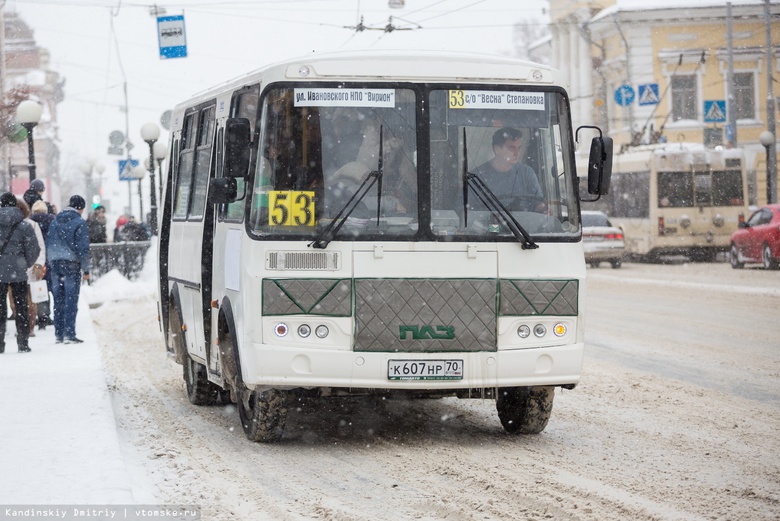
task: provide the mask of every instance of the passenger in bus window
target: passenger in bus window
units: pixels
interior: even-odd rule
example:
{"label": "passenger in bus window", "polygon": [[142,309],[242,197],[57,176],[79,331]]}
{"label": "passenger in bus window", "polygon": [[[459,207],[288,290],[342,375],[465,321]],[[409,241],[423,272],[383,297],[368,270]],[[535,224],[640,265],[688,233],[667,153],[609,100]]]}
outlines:
{"label": "passenger in bus window", "polygon": [[475,172],[498,198],[503,203],[511,210],[519,210],[541,212],[546,210],[543,194],[536,175],[532,168],[520,161],[523,146],[522,139],[523,135],[521,130],[515,128],[505,127],[495,132],[492,139],[492,145],[494,157],[476,168]]}
{"label": "passenger in bus window", "polygon": [[405,214],[413,210],[416,200],[416,168],[412,160],[413,152],[409,152],[405,139],[400,130],[383,124],[379,117],[364,117],[362,125],[362,140],[354,160],[346,163],[333,174],[331,180],[332,186],[344,186],[348,192],[352,192],[358,188],[370,172],[375,171],[379,166],[378,156],[380,148],[379,143],[380,128],[382,129],[383,177],[383,210],[390,214]]}

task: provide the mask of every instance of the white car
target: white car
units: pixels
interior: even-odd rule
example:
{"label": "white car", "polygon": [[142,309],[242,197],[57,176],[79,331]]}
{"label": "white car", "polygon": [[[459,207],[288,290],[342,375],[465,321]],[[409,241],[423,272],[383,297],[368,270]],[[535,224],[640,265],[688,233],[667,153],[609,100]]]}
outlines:
{"label": "white car", "polygon": [[596,268],[602,261],[609,262],[613,268],[620,268],[624,257],[625,247],[623,231],[619,228],[613,226],[604,212],[596,211],[582,211],[582,223],[585,260],[591,267]]}

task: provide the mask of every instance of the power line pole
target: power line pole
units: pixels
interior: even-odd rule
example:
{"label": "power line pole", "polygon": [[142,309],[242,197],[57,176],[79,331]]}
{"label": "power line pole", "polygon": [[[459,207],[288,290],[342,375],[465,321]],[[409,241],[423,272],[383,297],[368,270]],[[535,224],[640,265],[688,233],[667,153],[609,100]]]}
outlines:
{"label": "power line pole", "polygon": [[772,138],[767,147],[767,204],[772,204],[777,202],[777,171],[776,148],[776,137],[775,102],[773,92],[773,67],[770,6],[770,0],[765,0],[766,34],[766,52],[767,74],[768,91],[767,92],[767,131],[772,134]]}
{"label": "power line pole", "polygon": [[727,43],[728,59],[727,82],[728,95],[727,116],[727,138],[730,143],[731,147],[737,147],[738,145],[736,118],[737,111],[734,81],[733,44],[732,13],[732,6],[731,2],[727,2]]}

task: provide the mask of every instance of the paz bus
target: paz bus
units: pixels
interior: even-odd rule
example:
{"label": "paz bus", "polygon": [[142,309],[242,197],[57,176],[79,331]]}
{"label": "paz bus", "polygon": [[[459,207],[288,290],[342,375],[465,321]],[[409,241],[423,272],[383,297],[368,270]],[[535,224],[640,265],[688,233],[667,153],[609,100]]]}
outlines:
{"label": "paz bus", "polygon": [[729,251],[731,234],[749,214],[748,203],[747,172],[753,165],[744,149],[708,148],[701,144],[680,142],[633,147],[614,155],[613,160],[610,192],[591,208],[607,212],[612,223],[623,230],[628,257],[654,259],[664,255],[685,255],[695,261],[713,262],[718,253]]}
{"label": "paz bus", "polygon": [[[555,387],[572,388],[579,383],[583,358],[585,274],[574,149],[569,102],[559,72],[543,66],[507,58],[470,54],[362,52],[313,55],[267,67],[203,93],[177,106],[173,112],[169,158],[159,224],[159,313],[169,355],[182,365],[188,398],[196,406],[228,400],[235,403],[247,438],[266,443],[281,439],[288,410],[297,401],[364,394],[384,398],[460,397],[494,400],[501,425],[510,433],[540,433],[551,415]],[[538,194],[494,190],[478,171],[494,154],[493,137],[500,128],[518,129],[521,160],[535,176]],[[589,175],[593,197],[608,189],[612,140],[593,136]]]}

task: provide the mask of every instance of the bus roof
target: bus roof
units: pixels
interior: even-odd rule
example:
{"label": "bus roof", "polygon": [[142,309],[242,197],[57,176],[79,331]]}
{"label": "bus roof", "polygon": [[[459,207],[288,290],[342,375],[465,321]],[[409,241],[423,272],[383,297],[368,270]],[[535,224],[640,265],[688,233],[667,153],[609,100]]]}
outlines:
{"label": "bus roof", "polygon": [[358,81],[405,81],[497,83],[540,85],[563,85],[563,79],[558,71],[548,66],[508,57],[487,54],[434,51],[410,51],[369,50],[317,53],[268,65],[197,94],[184,103],[177,105],[176,110],[195,104],[202,100],[213,98],[222,93],[260,82],[329,80]]}

